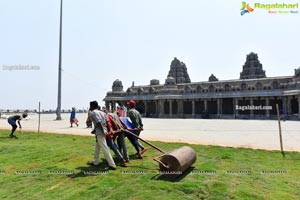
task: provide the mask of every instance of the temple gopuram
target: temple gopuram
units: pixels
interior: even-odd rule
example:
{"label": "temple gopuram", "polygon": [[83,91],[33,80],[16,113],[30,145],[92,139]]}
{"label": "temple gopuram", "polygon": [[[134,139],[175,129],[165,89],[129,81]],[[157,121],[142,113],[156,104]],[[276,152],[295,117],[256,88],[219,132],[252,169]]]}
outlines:
{"label": "temple gopuram", "polygon": [[[247,57],[241,73],[239,79],[233,80],[219,80],[213,73],[208,79],[208,81],[198,82],[191,82],[187,70],[186,64],[176,58],[172,61],[169,72],[164,84],[160,84],[159,80],[155,79],[151,80],[149,85],[137,86],[133,85],[124,91],[121,80],[114,80],[112,87],[112,91],[108,92],[104,100],[107,108],[111,110],[115,110],[117,105],[125,105],[127,101],[132,99],[137,102],[137,109],[142,113],[144,117],[165,118],[217,118],[258,119],[275,119],[277,116],[276,104],[278,104],[281,111],[287,119],[300,120],[300,68],[295,69],[294,75],[288,76],[267,77],[262,65],[259,60],[257,54],[251,52]],[[238,109],[251,106],[264,109]]]}

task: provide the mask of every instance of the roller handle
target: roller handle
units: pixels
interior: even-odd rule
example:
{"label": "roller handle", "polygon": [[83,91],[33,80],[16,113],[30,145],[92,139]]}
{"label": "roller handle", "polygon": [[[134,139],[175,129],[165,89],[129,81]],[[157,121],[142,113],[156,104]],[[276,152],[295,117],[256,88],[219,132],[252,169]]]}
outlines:
{"label": "roller handle", "polygon": [[170,167],[166,165],[166,164],[159,160],[157,159],[159,158],[163,156],[164,156],[164,154],[159,156],[158,156],[152,159],[155,161],[159,163],[166,168],[168,168]]}
{"label": "roller handle", "polygon": [[[152,144],[151,143],[146,141],[130,131],[125,129],[124,131],[133,136],[137,138],[150,146],[164,154],[167,153],[165,151]],[[132,130],[136,130],[138,129],[134,129]]]}

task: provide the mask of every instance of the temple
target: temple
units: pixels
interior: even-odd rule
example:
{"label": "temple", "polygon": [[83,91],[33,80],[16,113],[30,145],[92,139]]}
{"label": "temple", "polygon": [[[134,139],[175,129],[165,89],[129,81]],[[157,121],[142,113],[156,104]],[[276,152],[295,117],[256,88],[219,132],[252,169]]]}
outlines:
{"label": "temple", "polygon": [[277,116],[276,103],[287,119],[300,120],[300,68],[296,69],[294,75],[288,76],[267,77],[262,65],[259,60],[257,54],[251,52],[247,55],[245,63],[240,74],[240,78],[235,80],[219,80],[213,73],[205,82],[191,82],[188,74],[186,65],[175,57],[171,63],[170,70],[164,84],[160,84],[159,80],[155,79],[151,80],[149,85],[137,86],[132,85],[124,92],[122,82],[118,79],[113,82],[112,91],[108,92],[104,100],[107,108],[111,110],[115,110],[117,104],[124,105],[129,100],[134,99],[137,103],[137,108],[145,117],[168,118],[226,118],[249,119],[275,119]]}

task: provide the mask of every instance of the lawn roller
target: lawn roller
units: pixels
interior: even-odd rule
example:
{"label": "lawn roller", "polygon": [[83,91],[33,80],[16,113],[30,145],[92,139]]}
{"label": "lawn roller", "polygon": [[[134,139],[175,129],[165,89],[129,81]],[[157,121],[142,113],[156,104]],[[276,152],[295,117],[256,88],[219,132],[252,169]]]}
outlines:
{"label": "lawn roller", "polygon": [[[185,146],[182,147],[169,152],[167,152],[154,145],[147,141],[146,141],[138,136],[132,132],[130,131],[141,130],[139,129],[125,129],[125,132],[137,138],[155,149],[162,153],[163,154],[152,159],[160,164],[159,165],[160,173],[169,176],[178,176],[180,175],[190,167],[196,160],[196,154],[194,150],[191,147]],[[161,158],[160,160],[158,159]]]}

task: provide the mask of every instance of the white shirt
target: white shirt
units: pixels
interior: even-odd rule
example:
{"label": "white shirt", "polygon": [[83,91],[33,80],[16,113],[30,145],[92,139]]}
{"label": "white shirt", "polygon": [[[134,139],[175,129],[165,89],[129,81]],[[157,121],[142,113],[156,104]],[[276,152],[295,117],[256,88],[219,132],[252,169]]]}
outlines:
{"label": "white shirt", "polygon": [[98,135],[102,134],[103,133],[100,127],[96,125],[99,123],[101,123],[102,126],[105,131],[107,131],[107,122],[106,113],[102,112],[102,111],[95,109],[91,114],[93,123],[96,131],[95,134]]}

